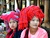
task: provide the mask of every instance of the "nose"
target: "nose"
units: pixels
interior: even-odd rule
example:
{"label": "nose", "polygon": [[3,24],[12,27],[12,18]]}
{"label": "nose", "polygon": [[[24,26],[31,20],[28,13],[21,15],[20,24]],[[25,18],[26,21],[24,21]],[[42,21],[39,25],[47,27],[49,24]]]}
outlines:
{"label": "nose", "polygon": [[34,21],[35,24],[37,24],[37,21]]}

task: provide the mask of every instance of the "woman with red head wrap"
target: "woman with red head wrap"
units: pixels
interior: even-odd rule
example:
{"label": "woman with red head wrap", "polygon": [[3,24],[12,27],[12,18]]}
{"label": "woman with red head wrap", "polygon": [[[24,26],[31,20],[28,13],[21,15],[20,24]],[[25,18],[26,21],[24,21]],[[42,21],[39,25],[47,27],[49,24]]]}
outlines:
{"label": "woman with red head wrap", "polygon": [[[48,35],[46,31],[40,27],[40,23],[41,24],[44,17],[44,14],[41,9],[37,6],[32,5],[32,6],[27,7],[21,10],[20,17],[19,21],[20,19],[19,26],[21,25],[22,29],[24,29],[23,32],[22,30],[21,37],[19,38],[48,38]],[[25,29],[23,28],[27,28]],[[19,27],[19,29],[20,29],[20,28]]]}
{"label": "woman with red head wrap", "polygon": [[[18,29],[18,24],[20,11],[15,10],[17,11],[16,12],[14,11],[10,11],[10,13],[9,14],[5,13],[7,14],[2,14],[0,17],[3,21],[4,19],[5,24],[8,25],[9,28],[7,33],[6,38],[20,38],[20,35],[22,30]],[[7,22],[7,23],[6,24],[6,22]]]}

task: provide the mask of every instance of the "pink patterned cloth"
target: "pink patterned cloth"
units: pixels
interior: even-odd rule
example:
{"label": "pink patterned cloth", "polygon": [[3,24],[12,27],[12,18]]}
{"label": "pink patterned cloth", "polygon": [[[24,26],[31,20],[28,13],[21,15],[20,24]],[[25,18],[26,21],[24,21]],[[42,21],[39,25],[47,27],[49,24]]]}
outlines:
{"label": "pink patterned cloth", "polygon": [[[29,30],[28,34],[28,38],[48,38],[48,36],[47,32],[43,29],[39,27],[38,28],[37,32],[33,35],[32,35]],[[27,29],[24,29],[21,34],[21,37],[19,38],[24,38],[25,34],[25,33]]]}

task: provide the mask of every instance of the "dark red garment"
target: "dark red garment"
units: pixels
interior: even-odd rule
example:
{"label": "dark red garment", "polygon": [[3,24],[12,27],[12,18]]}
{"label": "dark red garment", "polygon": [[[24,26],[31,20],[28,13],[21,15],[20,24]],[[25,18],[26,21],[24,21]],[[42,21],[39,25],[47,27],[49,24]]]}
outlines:
{"label": "dark red garment", "polygon": [[6,38],[13,38],[16,31],[16,30],[13,31],[11,30],[10,29],[6,36]]}

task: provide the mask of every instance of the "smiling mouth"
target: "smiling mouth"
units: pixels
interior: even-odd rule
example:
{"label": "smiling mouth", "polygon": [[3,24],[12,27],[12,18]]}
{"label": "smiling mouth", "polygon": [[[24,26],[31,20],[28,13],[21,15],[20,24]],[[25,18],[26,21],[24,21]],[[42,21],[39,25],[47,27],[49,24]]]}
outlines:
{"label": "smiling mouth", "polygon": [[34,25],[32,26],[36,26],[38,25]]}
{"label": "smiling mouth", "polygon": [[12,27],[14,27],[13,25]]}

